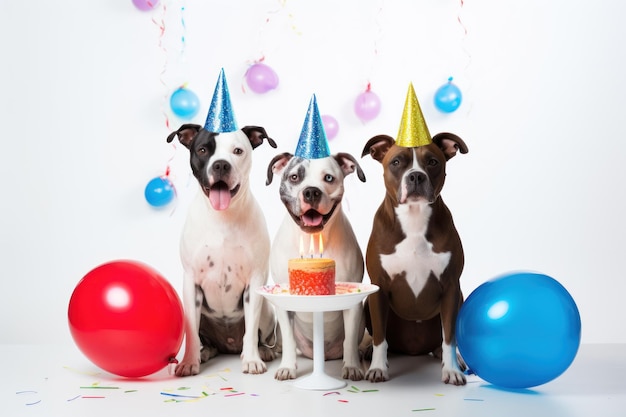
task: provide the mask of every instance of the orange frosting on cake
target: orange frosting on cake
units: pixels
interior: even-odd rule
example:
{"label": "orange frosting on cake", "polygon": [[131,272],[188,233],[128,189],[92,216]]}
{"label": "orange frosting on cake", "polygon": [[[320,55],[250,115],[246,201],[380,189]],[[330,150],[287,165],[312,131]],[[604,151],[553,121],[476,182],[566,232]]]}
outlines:
{"label": "orange frosting on cake", "polygon": [[299,258],[288,260],[289,284],[289,290],[290,294],[301,295],[335,295],[335,260],[326,258]]}

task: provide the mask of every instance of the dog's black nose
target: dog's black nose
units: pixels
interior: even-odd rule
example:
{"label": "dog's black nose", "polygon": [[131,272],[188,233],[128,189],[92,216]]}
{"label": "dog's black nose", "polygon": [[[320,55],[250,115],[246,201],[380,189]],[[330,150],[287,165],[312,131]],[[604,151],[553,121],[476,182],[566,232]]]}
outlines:
{"label": "dog's black nose", "polygon": [[427,177],[425,173],[418,171],[411,171],[407,176],[407,182],[408,184],[419,185],[424,183],[427,179]]}
{"label": "dog's black nose", "polygon": [[303,190],[303,197],[305,201],[306,202],[312,205],[313,205],[321,200],[322,193],[321,190],[315,187],[309,187]]}
{"label": "dog's black nose", "polygon": [[226,174],[230,172],[231,168],[231,167],[230,163],[224,160],[218,160],[213,163],[212,168],[214,175],[218,176],[218,177]]}

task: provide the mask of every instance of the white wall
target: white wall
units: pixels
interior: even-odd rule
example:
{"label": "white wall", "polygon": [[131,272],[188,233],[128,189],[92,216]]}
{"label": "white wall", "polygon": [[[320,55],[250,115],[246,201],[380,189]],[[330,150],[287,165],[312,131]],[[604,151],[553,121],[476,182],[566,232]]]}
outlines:
{"label": "white wall", "polygon": [[[238,123],[263,125],[280,146],[277,151],[265,145],[255,151],[252,188],[266,210],[272,236],[285,210],[279,203],[277,182],[265,187],[266,165],[277,152],[294,151],[310,97],[315,92],[322,113],[336,116],[342,128],[330,144],[332,152],[347,151],[358,157],[367,139],[378,133],[396,134],[409,81],[413,82],[432,133],[449,130],[465,138],[471,152],[451,160],[444,196],[453,213],[467,253],[462,283],[466,295],[483,282],[505,272],[522,269],[543,272],[559,280],[575,298],[583,320],[583,342],[626,342],[620,298],[626,291],[622,262],[626,227],[622,180],[626,179],[624,106],[626,65],[624,3],[614,0],[579,2],[563,1],[343,0],[163,1],[154,12],[140,12],[128,0],[86,1],[1,0],[0,5],[0,118],[2,122],[1,185],[0,318],[2,343],[70,342],[66,316],[70,293],[84,274],[103,262],[122,258],[142,260],[162,272],[178,289],[182,282],[177,243],[187,205],[197,190],[188,170],[186,149],[166,144],[165,113],[173,129],[181,123],[171,112],[165,98],[184,81],[202,98],[202,108],[195,122],[203,124],[219,69],[225,68]],[[365,184],[349,176],[344,206],[364,248],[367,242],[373,213],[383,197],[382,168],[368,157],[360,162],[368,178]],[[280,88],[263,96],[241,90],[247,65],[261,56],[280,75]],[[178,193],[176,204],[157,211],[146,204],[142,191],[149,179],[163,173],[169,163]],[[448,116],[437,111],[432,103],[433,92],[452,75],[466,97],[460,109]],[[369,80],[384,104],[380,117],[368,123],[358,121],[351,104]],[[154,21],[166,23],[163,35]]]}

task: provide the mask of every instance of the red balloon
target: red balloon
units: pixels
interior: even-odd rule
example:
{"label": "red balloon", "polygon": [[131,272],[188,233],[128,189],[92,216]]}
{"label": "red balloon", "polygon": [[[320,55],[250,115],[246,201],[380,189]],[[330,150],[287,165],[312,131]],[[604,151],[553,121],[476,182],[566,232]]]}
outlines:
{"label": "red balloon", "polygon": [[68,311],[68,320],[71,334],[78,347],[94,364],[107,371],[117,375],[128,377],[139,377],[151,374],[165,367],[177,354],[182,344],[184,315],[182,304],[176,292],[169,282],[151,267],[136,261],[113,261],[99,266],[87,273],[77,285],[70,299]]}

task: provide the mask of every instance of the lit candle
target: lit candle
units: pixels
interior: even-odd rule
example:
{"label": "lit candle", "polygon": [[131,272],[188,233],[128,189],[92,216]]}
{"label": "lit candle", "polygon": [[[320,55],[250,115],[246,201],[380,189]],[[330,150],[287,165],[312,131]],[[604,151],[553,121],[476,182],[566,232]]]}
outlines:
{"label": "lit candle", "polygon": [[304,258],[304,245],[302,235],[300,239],[300,258],[288,259],[289,285],[289,290],[290,294],[305,295],[335,295],[335,260],[322,257],[323,247],[323,240],[320,233],[318,243],[318,249],[320,256],[314,259],[315,249],[315,243],[314,236],[310,234],[309,258]]}
{"label": "lit candle", "polygon": [[313,258],[315,252],[314,241],[313,235],[310,235],[309,253],[311,259],[312,258]]}
{"label": "lit candle", "polygon": [[318,246],[320,258],[324,257],[323,256],[324,248],[322,236],[321,232],[319,235],[318,233],[319,239],[319,241]]}

